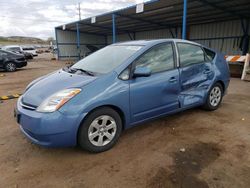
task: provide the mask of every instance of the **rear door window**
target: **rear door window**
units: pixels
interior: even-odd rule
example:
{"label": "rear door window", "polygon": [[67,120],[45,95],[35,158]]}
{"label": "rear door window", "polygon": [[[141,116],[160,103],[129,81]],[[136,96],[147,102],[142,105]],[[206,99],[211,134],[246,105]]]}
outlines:
{"label": "rear door window", "polygon": [[180,66],[183,67],[195,64],[197,64],[205,62],[205,56],[204,52],[200,46],[186,43],[177,43],[177,45],[179,53]]}

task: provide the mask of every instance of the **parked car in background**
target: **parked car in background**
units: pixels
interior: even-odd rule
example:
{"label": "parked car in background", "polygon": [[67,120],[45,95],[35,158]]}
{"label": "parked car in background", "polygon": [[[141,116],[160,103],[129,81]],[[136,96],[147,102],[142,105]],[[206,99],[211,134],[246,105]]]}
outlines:
{"label": "parked car in background", "polygon": [[24,56],[25,55],[15,53],[8,51],[7,51],[0,49],[0,67],[1,69],[5,69],[6,71],[11,72],[15,71],[17,68],[21,68],[27,65],[27,61]]}
{"label": "parked car in background", "polygon": [[33,142],[45,146],[70,146],[79,145],[90,152],[102,152],[111,148],[117,141],[122,131],[135,125],[158,117],[168,115],[191,108],[201,106],[207,110],[215,110],[219,107],[228,87],[230,79],[228,66],[223,55],[199,44],[185,40],[171,39],[147,41],[133,41],[114,44],[101,49],[81,60],[72,66],[51,73],[35,80],[28,85],[23,95],[18,99],[16,111],[16,118],[23,133]]}
{"label": "parked car in background", "polygon": [[26,59],[33,59],[33,57],[32,53],[27,52],[23,51],[22,47],[17,45],[12,45],[10,46],[5,46],[1,48],[4,50],[9,51],[20,54],[23,54]]}
{"label": "parked car in background", "polygon": [[22,48],[24,52],[26,52],[30,53],[34,56],[38,56],[36,49],[33,47],[23,46]]}

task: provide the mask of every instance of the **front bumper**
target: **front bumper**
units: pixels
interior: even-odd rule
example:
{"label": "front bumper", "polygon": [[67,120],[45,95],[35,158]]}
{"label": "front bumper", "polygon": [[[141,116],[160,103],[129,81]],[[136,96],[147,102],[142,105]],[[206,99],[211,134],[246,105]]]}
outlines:
{"label": "front bumper", "polygon": [[16,60],[16,64],[17,68],[21,68],[25,66],[27,66],[27,61],[20,61]]}
{"label": "front bumper", "polygon": [[77,117],[72,115],[68,116],[58,111],[51,113],[42,113],[32,110],[24,108],[21,104],[21,96],[17,102],[17,106],[15,110],[15,116],[21,130],[27,138],[36,144],[48,147],[64,147],[75,146],[77,143],[77,133],[80,122]]}

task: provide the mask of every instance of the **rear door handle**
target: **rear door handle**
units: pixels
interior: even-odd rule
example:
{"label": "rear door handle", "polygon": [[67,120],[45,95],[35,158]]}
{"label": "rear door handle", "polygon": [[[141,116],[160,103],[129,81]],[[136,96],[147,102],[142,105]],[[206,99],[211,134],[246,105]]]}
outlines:
{"label": "rear door handle", "polygon": [[169,80],[170,83],[173,83],[177,81],[178,80],[174,77],[171,77]]}

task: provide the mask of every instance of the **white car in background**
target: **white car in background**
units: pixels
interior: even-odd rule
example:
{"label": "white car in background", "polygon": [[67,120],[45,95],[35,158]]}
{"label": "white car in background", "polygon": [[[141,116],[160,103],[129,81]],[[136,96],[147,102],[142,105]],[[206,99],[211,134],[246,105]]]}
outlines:
{"label": "white car in background", "polygon": [[22,47],[23,51],[31,53],[33,56],[38,56],[36,49],[33,47],[24,46]]}

